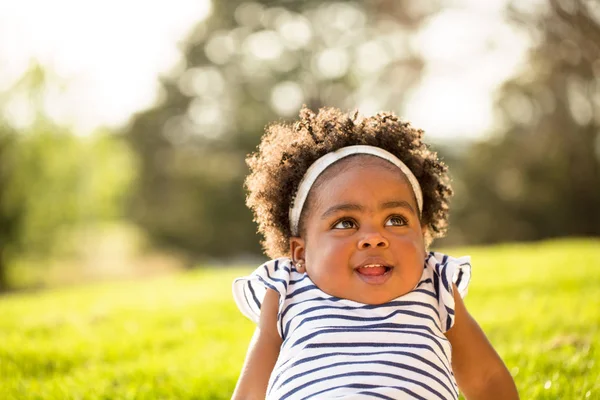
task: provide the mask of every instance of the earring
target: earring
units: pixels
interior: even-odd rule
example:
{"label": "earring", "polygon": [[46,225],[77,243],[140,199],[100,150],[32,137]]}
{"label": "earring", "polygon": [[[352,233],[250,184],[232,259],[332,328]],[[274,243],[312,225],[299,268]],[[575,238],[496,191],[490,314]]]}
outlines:
{"label": "earring", "polygon": [[297,269],[299,269],[303,268],[303,263],[300,261],[299,260],[296,264]]}

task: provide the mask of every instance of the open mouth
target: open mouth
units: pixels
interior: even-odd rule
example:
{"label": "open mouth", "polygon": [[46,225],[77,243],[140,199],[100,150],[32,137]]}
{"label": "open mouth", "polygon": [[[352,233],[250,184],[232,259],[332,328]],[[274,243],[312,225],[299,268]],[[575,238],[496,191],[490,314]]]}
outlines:
{"label": "open mouth", "polygon": [[382,276],[390,272],[394,268],[392,267],[381,264],[369,264],[356,268],[356,272],[361,275],[367,277],[373,277]]}

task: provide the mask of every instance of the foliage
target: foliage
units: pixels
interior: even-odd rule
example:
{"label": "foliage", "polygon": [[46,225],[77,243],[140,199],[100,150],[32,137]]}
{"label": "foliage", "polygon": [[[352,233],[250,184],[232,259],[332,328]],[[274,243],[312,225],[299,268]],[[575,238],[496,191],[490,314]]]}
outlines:
{"label": "foliage", "polygon": [[245,155],[254,150],[268,121],[295,116],[303,102],[313,108],[330,105],[353,109],[360,106],[363,111],[386,109],[399,111],[407,91],[418,80],[423,65],[411,43],[413,30],[438,7],[436,2],[378,0],[371,2],[337,1],[320,2],[316,1],[295,2],[279,1],[244,2],[238,0],[223,2],[213,1],[213,14],[195,30],[186,43],[184,71],[163,79],[163,101],[154,108],[136,116],[127,134],[142,164],[131,213],[132,217],[161,243],[184,249],[195,255],[236,256],[260,252],[250,212],[244,208],[243,179],[247,172],[244,162]]}
{"label": "foliage", "polygon": [[5,194],[7,207],[14,210],[21,209],[23,216],[18,239],[13,242],[19,250],[34,249],[41,254],[46,254],[53,249],[53,241],[48,239],[48,235],[57,235],[62,228],[104,219],[113,219],[121,215],[124,189],[132,178],[132,161],[121,143],[108,136],[99,135],[92,138],[79,138],[61,129],[33,127],[33,132],[21,132],[11,155],[14,163],[14,170]]}
{"label": "foliage", "polygon": [[14,131],[0,121],[0,291],[5,290],[9,285],[6,272],[9,255],[9,250],[8,245],[15,236],[21,219],[21,214],[9,208],[6,199],[6,190],[11,178],[11,174],[13,169],[11,163],[7,161],[11,155],[14,144]]}
{"label": "foliage", "polygon": [[104,132],[98,132],[90,137],[80,137],[73,134],[70,129],[55,124],[46,116],[39,102],[44,89],[47,77],[39,66],[28,71],[12,89],[0,96],[0,100],[20,95],[31,100],[33,120],[23,126],[13,127],[6,123],[0,126],[0,291],[10,288],[7,270],[18,256],[46,258],[58,248],[78,247],[77,239],[71,243],[63,243],[70,230],[102,221],[113,220],[122,216],[128,187],[136,171],[135,164],[127,145],[120,137]]}
{"label": "foliage", "polygon": [[456,239],[467,240],[472,243],[485,243],[509,240],[530,240],[569,235],[600,236],[600,103],[600,16],[597,5],[592,1],[580,0],[565,2],[549,0],[543,9],[527,10],[524,4],[515,3],[509,14],[522,28],[529,30],[536,42],[522,71],[502,86],[497,99],[499,122],[497,135],[473,146],[453,170],[461,188],[453,206],[452,231]]}
{"label": "foliage", "polygon": [[[233,390],[254,325],[236,309],[231,296],[232,278],[251,272],[251,267],[240,269],[208,269],[143,282],[106,284],[0,297],[0,397],[6,399],[18,398],[143,399],[229,399]],[[595,398],[600,394],[600,267],[597,255],[599,240],[544,241],[537,244],[455,249],[448,251],[454,255],[471,254],[474,264],[473,279],[466,301],[467,307],[482,326],[514,376],[522,399]]]}

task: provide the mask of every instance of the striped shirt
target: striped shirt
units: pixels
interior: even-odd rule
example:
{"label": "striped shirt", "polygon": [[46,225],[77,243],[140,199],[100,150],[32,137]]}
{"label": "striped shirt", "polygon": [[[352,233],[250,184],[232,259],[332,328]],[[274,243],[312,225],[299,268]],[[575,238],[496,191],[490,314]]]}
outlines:
{"label": "striped shirt", "polygon": [[288,258],[272,260],[262,265],[249,276],[236,279],[233,284],[234,298],[242,313],[255,322],[259,319],[261,303],[268,287],[279,293],[278,330],[283,341],[277,361],[270,378],[267,391],[267,399],[365,399],[370,398],[393,399],[458,399],[458,390],[451,366],[451,346],[444,334],[454,323],[454,303],[452,282],[456,284],[461,296],[465,296],[470,278],[470,257],[454,258],[433,251],[427,256],[420,280],[412,291],[385,304],[369,305],[328,295],[315,286],[306,273],[299,273]]}

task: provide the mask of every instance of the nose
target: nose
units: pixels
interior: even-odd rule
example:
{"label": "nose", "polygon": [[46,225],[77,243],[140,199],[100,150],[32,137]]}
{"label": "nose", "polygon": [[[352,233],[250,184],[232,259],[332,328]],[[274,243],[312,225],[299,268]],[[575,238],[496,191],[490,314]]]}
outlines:
{"label": "nose", "polygon": [[369,232],[364,235],[362,239],[358,243],[358,249],[377,248],[389,248],[389,241],[383,236],[378,232]]}

